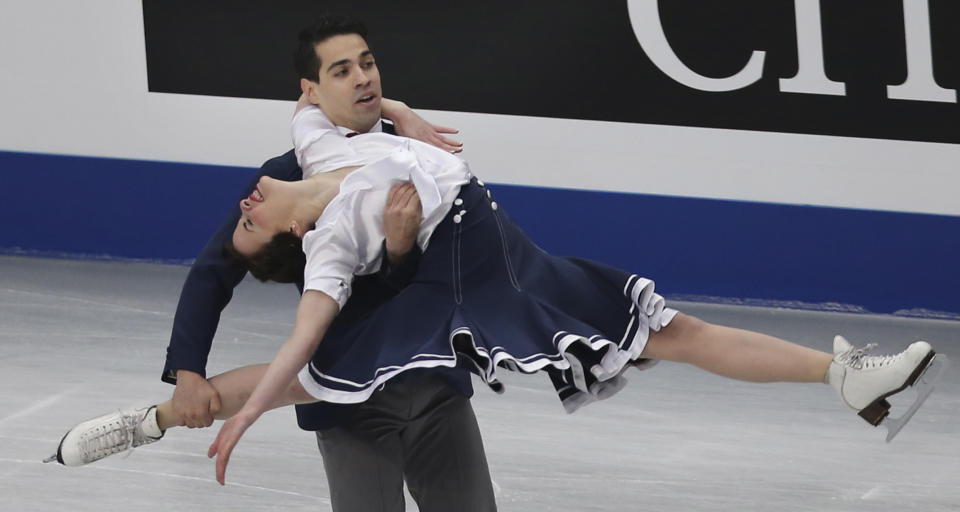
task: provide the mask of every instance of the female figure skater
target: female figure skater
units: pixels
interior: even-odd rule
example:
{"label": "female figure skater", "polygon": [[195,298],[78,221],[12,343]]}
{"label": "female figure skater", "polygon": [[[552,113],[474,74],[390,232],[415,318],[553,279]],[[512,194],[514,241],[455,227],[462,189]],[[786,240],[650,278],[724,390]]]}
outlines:
{"label": "female figure skater", "polygon": [[[668,308],[650,280],[586,260],[556,257],[543,252],[511,221],[461,159],[414,140],[374,134],[345,138],[335,136],[335,127],[311,101],[316,97],[307,80],[291,126],[298,160],[309,179],[290,183],[263,178],[255,192],[241,202],[243,212],[231,244],[257,278],[288,281],[303,273],[304,289],[292,333],[270,364],[235,369],[210,379],[222,398],[219,419],[227,419],[207,454],[216,459],[217,480],[223,485],[231,451],[247,429],[266,409],[321,400],[348,403],[364,401],[382,383],[408,370],[422,367],[467,365],[498,393],[497,366],[524,372],[547,371],[569,413],[590,401],[609,397],[624,385],[620,374],[629,366],[645,367],[657,360],[684,362],[725,377],[754,382],[826,382],[836,389],[844,402],[875,426],[885,419],[889,406],[885,398],[913,384],[934,358],[934,350],[922,340],[893,356],[868,356],[837,336],[832,355],[758,333],[711,324]],[[360,320],[330,331],[331,322],[349,296],[352,276],[377,271],[383,234],[380,214],[386,201],[415,206],[418,196],[423,213],[416,242],[424,252],[416,276],[398,295]],[[78,425],[63,438],[55,459],[66,465],[82,465],[125,449],[158,440],[175,422],[168,402],[149,408],[107,415]],[[397,331],[420,344],[391,344]]]}

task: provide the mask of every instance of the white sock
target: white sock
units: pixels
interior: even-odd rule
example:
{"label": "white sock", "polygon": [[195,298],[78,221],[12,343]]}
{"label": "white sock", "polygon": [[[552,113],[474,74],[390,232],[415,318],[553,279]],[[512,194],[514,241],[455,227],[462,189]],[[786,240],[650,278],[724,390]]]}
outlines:
{"label": "white sock", "polygon": [[157,420],[157,407],[152,405],[148,410],[144,418],[141,423],[141,429],[144,434],[145,435],[152,438],[159,438],[163,436],[164,432],[159,427]]}

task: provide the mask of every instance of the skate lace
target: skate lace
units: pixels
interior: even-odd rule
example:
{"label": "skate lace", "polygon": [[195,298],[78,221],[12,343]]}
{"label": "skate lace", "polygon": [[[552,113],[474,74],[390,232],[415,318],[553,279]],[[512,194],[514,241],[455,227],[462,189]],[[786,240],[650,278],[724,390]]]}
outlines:
{"label": "skate lace", "polygon": [[139,415],[126,413],[121,410],[118,419],[95,429],[83,439],[80,449],[83,459],[87,461],[95,461],[115,453],[128,450],[133,451],[136,434],[136,429],[139,422]]}
{"label": "skate lace", "polygon": [[882,367],[890,364],[900,358],[902,354],[892,355],[873,356],[867,355],[868,351],[877,347],[877,343],[871,343],[859,348],[853,348],[838,355],[838,362],[842,363],[856,369],[870,369]]}

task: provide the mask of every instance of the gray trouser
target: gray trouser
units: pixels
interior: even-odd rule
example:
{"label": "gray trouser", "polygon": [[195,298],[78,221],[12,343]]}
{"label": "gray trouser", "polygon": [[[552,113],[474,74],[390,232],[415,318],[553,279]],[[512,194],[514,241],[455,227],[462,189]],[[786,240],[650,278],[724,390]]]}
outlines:
{"label": "gray trouser", "polygon": [[402,485],[404,479],[421,512],[487,512],[497,510],[479,428],[469,400],[436,377],[427,376],[395,383],[376,393],[364,404],[347,425],[317,432],[318,443],[326,470],[334,512],[403,512],[405,507]]}

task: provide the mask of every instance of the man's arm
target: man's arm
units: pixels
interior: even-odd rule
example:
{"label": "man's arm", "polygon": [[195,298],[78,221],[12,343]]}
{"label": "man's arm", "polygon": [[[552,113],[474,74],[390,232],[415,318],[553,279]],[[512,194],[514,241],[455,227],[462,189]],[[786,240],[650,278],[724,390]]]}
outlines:
{"label": "man's arm", "polygon": [[[246,269],[222,254],[222,246],[230,239],[241,214],[239,206],[235,205],[228,216],[195,260],[184,284],[175,316],[165,366],[161,377],[165,382],[177,384],[173,400],[174,410],[183,424],[192,427],[209,426],[219,405],[219,398],[204,377],[207,359],[222,311],[231,300],[234,288],[246,274]],[[265,175],[287,181],[300,180],[301,174],[292,151],[264,163],[259,172],[243,191],[237,200],[250,194],[261,176]]]}
{"label": "man's arm", "polygon": [[[189,427],[205,427],[210,425],[219,409],[219,396],[206,379],[205,372],[207,359],[222,311],[232,298],[233,290],[246,274],[244,269],[222,254],[222,245],[230,239],[240,215],[239,207],[234,207],[231,213],[198,256],[185,281],[176,313],[162,380],[177,385],[173,398],[173,407],[182,424]],[[412,185],[402,185],[392,189],[384,211],[384,227],[386,235],[384,261],[378,278],[397,291],[407,284],[416,270],[421,253],[416,243],[421,213],[419,199]],[[242,198],[252,192],[260,176],[266,175],[289,181],[299,179],[300,170],[291,151],[266,163],[244,191]],[[302,291],[302,282],[297,286]]]}
{"label": "man's arm", "polygon": [[[177,386],[173,399],[174,411],[184,425],[191,427],[210,426],[219,407],[219,396],[206,380],[205,370],[207,359],[222,311],[232,298],[233,290],[247,273],[243,268],[222,254],[223,244],[230,240],[241,213],[238,206],[234,206],[230,214],[196,259],[183,286],[175,318],[162,379]],[[378,275],[379,279],[397,291],[407,284],[417,269],[421,253],[415,242],[420,220],[419,198],[414,194],[416,210],[412,210],[409,195],[404,202],[395,204],[399,208],[393,212],[385,211],[385,228],[387,234],[384,246],[384,262]],[[291,151],[265,163],[237,200],[250,194],[261,176],[265,175],[287,181],[302,179],[302,170],[297,166],[295,152]],[[387,101],[389,111],[412,129],[429,134],[430,129],[451,133],[455,130],[433,127],[401,103]],[[302,95],[297,106],[298,111],[310,104]],[[442,142],[454,148],[460,144],[444,137]],[[411,222],[417,226],[410,232]],[[400,247],[411,248],[404,253]],[[392,228],[396,224],[405,228]],[[302,291],[302,282],[297,286]]]}
{"label": "man's arm", "polygon": [[422,208],[415,188],[411,182],[394,186],[389,193],[383,216],[385,240],[383,246],[383,262],[378,273],[380,280],[392,289],[398,291],[408,284],[416,271],[422,253],[416,240],[422,218]]}

